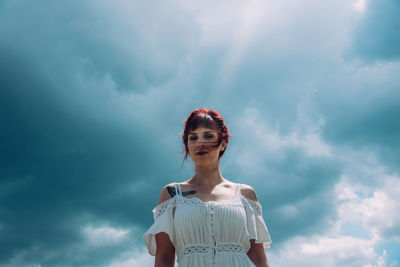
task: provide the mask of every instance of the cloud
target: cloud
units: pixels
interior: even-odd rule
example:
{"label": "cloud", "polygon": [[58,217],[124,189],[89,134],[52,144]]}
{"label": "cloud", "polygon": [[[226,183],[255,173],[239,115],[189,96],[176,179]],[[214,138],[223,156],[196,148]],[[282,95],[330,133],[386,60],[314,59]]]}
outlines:
{"label": "cloud", "polygon": [[[319,129],[321,122],[309,122],[309,127],[295,128],[286,136],[270,125],[267,118],[262,117],[261,113],[255,108],[248,108],[233,124],[233,132],[237,134],[232,138],[241,138],[235,141],[238,144],[231,153],[235,156],[226,168],[235,170],[236,176],[245,177],[245,183],[255,186],[264,209],[267,223],[276,235],[275,240],[277,245],[295,235],[305,235],[322,231],[331,218],[335,216],[332,200],[332,189],[340,176],[342,163],[333,156],[330,147],[320,138]],[[310,142],[310,139],[317,140],[317,142]]]}
{"label": "cloud", "polygon": [[366,266],[371,263],[375,266],[380,259],[380,255],[375,253],[373,246],[373,241],[345,236],[328,237],[322,236],[311,236],[307,238],[294,238],[284,244],[286,245],[279,251],[280,252],[269,255],[269,261],[276,266],[291,266],[295,265],[304,266],[337,266],[338,263],[342,266]]}
{"label": "cloud", "polygon": [[[394,212],[398,207],[399,135],[398,114],[399,66],[395,50],[384,47],[397,41],[386,32],[375,31],[376,43],[369,49],[362,36],[384,10],[392,9],[378,25],[397,25],[395,3],[345,0],[328,2],[314,1],[246,2],[169,2],[122,1],[47,2],[37,6],[27,1],[3,1],[0,7],[0,91],[0,162],[0,239],[2,264],[9,266],[118,266],[135,265],[139,261],[151,266],[153,258],[146,254],[141,236],[152,223],[151,209],[155,207],[162,186],[173,181],[183,181],[193,175],[193,166],[189,163],[180,169],[183,147],[178,134],[182,129],[182,120],[195,108],[213,108],[222,113],[233,136],[221,163],[222,174],[234,182],[247,183],[256,188],[274,244],[269,254],[273,266],[294,266],[299,258],[306,266],[351,266],[398,265],[398,219]],[[347,58],[342,56],[347,46],[352,48]],[[357,60],[363,61],[371,64],[358,64]]]}
{"label": "cloud", "polygon": [[400,179],[397,177],[391,177],[387,175],[379,178],[384,181],[381,188],[373,192],[355,191],[356,190],[348,185],[346,186],[339,184],[338,187],[343,189],[336,189],[340,192],[338,195],[340,200],[345,202],[338,206],[339,212],[339,216],[346,219],[348,221],[353,221],[362,222],[365,229],[369,229],[371,235],[380,240],[400,240],[400,218],[396,212],[394,212],[400,208],[399,189],[400,191]]}
{"label": "cloud", "polygon": [[[295,236],[287,240],[276,250],[270,251],[267,258],[276,266],[291,266],[296,264],[300,266],[335,266],[339,265],[344,266],[394,266],[398,265],[396,250],[390,249],[390,253],[380,246],[388,240],[397,240],[397,236],[391,232],[391,236],[387,235],[386,231],[400,224],[397,214],[394,209],[398,210],[398,188],[399,178],[391,176],[382,172],[383,177],[378,177],[383,181],[379,187],[352,183],[345,174],[335,186],[335,197],[337,216],[327,225],[321,234],[312,234],[303,237]],[[351,224],[356,228],[348,231]],[[370,166],[369,168],[372,172],[375,167]],[[360,235],[356,236],[358,231]]]}
{"label": "cloud", "polygon": [[363,12],[353,35],[353,41],[349,49],[345,51],[345,55],[348,59],[357,60],[361,63],[366,64],[371,64],[382,61],[398,61],[400,58],[400,37],[396,30],[400,25],[400,5],[398,1],[383,0],[385,1],[357,1],[355,8]]}
{"label": "cloud", "polygon": [[365,10],[366,6],[367,0],[359,0],[353,4],[353,7],[357,10],[361,12]]}
{"label": "cloud", "polygon": [[154,257],[149,255],[147,251],[145,251],[141,253],[134,253],[133,255],[129,254],[130,255],[125,255],[119,259],[116,260],[112,262],[109,266],[110,267],[128,267],[135,266],[150,267],[154,266]]}
{"label": "cloud", "polygon": [[[379,68],[365,69],[355,73],[349,80],[336,82],[329,86],[329,89],[322,90],[316,94],[314,103],[318,106],[318,110],[325,120],[325,125],[321,132],[323,137],[328,143],[343,146],[351,146],[355,149],[367,149],[374,152],[386,165],[391,167],[394,171],[398,171],[400,151],[398,149],[398,135],[400,131],[400,125],[396,115],[400,113],[400,106],[397,100],[400,96],[398,90],[398,85],[395,79],[395,72],[399,70],[399,64],[394,64]],[[334,87],[338,89],[334,93],[330,90]]]}
{"label": "cloud", "polygon": [[[182,54],[190,48],[197,35],[196,24],[191,20],[188,13],[183,12],[179,6],[173,5],[163,8],[163,4],[160,0],[158,9],[153,8],[143,1],[134,2],[121,0],[112,4],[106,1],[90,1],[83,4],[78,1],[71,1],[62,4],[49,1],[40,6],[33,5],[27,1],[4,1],[1,10],[1,29],[2,34],[1,41],[3,53],[7,50],[14,50],[26,57],[34,60],[44,72],[51,73],[53,79],[59,79],[64,82],[77,82],[81,79],[107,80],[112,88],[121,91],[143,92],[151,86],[159,86],[169,82],[179,70],[180,64],[184,58]],[[168,12],[175,12],[175,16],[169,17]],[[45,29],[39,25],[46,25]]]}
{"label": "cloud", "polygon": [[95,245],[99,245],[111,243],[117,243],[119,242],[126,237],[129,232],[129,230],[123,230],[115,229],[111,227],[108,226],[94,227],[90,225],[84,228],[82,232],[85,235],[89,242]]}
{"label": "cloud", "polygon": [[[148,92],[151,87],[166,84],[175,76],[184,57],[183,53],[191,44],[191,38],[196,38],[196,26],[178,6],[168,6],[170,12],[176,11],[174,18],[168,18],[168,13],[163,13],[166,9],[155,10],[144,2],[133,2],[124,1],[111,5],[106,2],[69,3],[51,2],[37,6],[25,1],[4,1],[1,5],[1,24],[0,55],[1,61],[0,120],[3,126],[0,134],[1,160],[0,179],[1,217],[1,264],[20,266],[31,264],[61,266],[65,265],[84,266],[91,264],[102,266],[125,250],[122,246],[128,244],[132,247],[142,246],[137,236],[131,235],[124,242],[108,247],[94,245],[94,243],[110,241],[110,236],[100,229],[86,229],[90,242],[83,242],[81,228],[100,221],[105,225],[119,225],[115,228],[130,229],[150,224],[151,218],[151,208],[157,201],[146,202],[146,195],[158,196],[161,186],[152,186],[151,181],[162,183],[168,179],[164,172],[176,172],[177,164],[168,164],[168,157],[164,160],[158,160],[157,148],[172,146],[163,139],[155,140],[152,134],[158,126],[152,124],[153,114],[149,113],[147,118],[123,94],[127,92],[138,93]],[[158,174],[148,172],[150,167],[161,170]],[[149,216],[137,216],[147,211]],[[141,181],[148,181],[140,188]],[[76,257],[78,250],[83,257]],[[175,29],[172,33],[166,30]]]}

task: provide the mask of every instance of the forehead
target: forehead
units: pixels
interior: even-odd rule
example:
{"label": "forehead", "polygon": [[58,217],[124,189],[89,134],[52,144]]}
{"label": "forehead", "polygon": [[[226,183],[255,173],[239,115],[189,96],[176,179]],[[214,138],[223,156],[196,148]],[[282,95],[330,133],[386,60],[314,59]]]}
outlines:
{"label": "forehead", "polygon": [[216,133],[217,131],[213,129],[209,128],[206,128],[200,127],[192,131],[190,131],[189,135],[194,134],[210,133]]}

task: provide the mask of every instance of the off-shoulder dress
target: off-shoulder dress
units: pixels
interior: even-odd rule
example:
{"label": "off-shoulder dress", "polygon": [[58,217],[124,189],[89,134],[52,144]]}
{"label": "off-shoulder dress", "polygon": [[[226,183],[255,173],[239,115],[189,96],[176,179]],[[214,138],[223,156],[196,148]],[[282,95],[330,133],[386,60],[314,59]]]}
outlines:
{"label": "off-shoulder dress", "polygon": [[144,241],[150,254],[155,256],[156,250],[155,234],[162,232],[167,233],[175,248],[179,267],[251,267],[255,266],[246,253],[250,248],[250,240],[254,238],[256,243],[262,243],[265,250],[269,249],[271,242],[270,235],[262,215],[262,209],[259,203],[243,196],[240,189],[240,184],[237,184],[237,191],[235,197],[227,200],[205,202],[196,197],[187,198],[182,195],[180,184],[174,183],[177,194],[173,197],[161,203],[153,209],[154,221],[153,225],[147,230],[143,236]]}

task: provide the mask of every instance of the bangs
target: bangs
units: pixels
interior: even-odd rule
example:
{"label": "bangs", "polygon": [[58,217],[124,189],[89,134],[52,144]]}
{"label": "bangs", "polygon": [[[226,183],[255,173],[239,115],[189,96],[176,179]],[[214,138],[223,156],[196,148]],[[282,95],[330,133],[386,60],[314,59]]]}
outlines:
{"label": "bangs", "polygon": [[218,127],[217,123],[210,115],[206,114],[200,114],[194,118],[193,119],[188,126],[189,132],[192,131],[193,131],[200,127],[212,129],[218,131]]}

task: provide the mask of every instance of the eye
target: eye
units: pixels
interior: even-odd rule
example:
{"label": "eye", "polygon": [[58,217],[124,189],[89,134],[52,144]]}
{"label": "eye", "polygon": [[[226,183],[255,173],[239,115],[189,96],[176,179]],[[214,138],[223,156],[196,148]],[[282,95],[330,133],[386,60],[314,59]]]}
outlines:
{"label": "eye", "polygon": [[193,136],[188,139],[190,140],[197,140],[197,137],[195,136]]}
{"label": "eye", "polygon": [[213,135],[210,134],[205,136],[207,137],[205,138],[209,139],[215,137]]}

